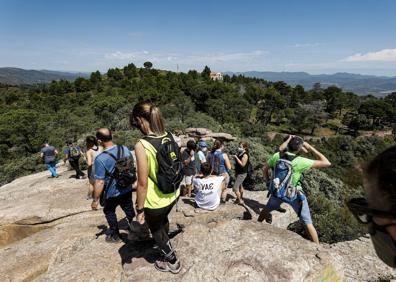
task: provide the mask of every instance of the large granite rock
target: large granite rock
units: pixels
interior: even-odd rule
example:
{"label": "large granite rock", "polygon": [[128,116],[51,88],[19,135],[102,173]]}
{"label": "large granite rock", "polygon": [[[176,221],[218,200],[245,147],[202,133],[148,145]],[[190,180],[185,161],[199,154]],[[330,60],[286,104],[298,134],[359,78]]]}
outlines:
{"label": "large granite rock", "polygon": [[88,182],[71,178],[72,172],[62,170],[62,176],[58,179],[48,179],[48,171],[21,178],[0,188],[0,273],[1,281],[342,281],[370,281],[382,278],[396,278],[396,273],[380,261],[375,255],[370,240],[366,238],[332,245],[316,245],[285,229],[287,225],[297,219],[292,210],[286,205],[286,213],[274,213],[273,225],[257,222],[258,213],[266,199],[265,192],[246,192],[245,206],[235,205],[231,196],[229,201],[214,212],[197,212],[192,201],[183,197],[179,202],[179,212],[173,210],[170,216],[172,230],[176,228],[176,223],[185,226],[182,233],[173,232],[172,241],[183,264],[182,271],[177,275],[162,273],[155,270],[152,264],[158,254],[153,248],[153,241],[137,232],[141,229],[135,222],[132,234],[127,234],[127,226],[122,213],[119,213],[120,225],[124,241],[117,244],[107,244],[104,240],[106,224],[102,211],[90,211],[90,201],[84,200]]}

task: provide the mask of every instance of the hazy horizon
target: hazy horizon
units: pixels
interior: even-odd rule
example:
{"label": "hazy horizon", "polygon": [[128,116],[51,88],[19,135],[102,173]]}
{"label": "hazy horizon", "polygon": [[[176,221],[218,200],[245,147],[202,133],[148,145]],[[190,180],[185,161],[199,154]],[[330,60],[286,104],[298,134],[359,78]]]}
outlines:
{"label": "hazy horizon", "polygon": [[202,1],[198,2],[178,1],[149,1],[135,3],[123,0],[110,2],[106,1],[84,2],[73,0],[65,2],[42,0],[31,2],[0,0],[0,63],[5,67],[15,67],[27,69],[41,69],[80,72],[105,71],[112,67],[120,67],[132,62],[139,66],[145,61],[151,61],[155,67],[174,71],[202,70],[206,64],[213,70],[224,72],[269,71],[306,72],[312,74],[328,74],[343,72],[383,76],[396,76],[396,39],[394,35],[396,2],[389,0],[379,2],[374,0],[348,1],[337,0],[328,2],[310,0],[265,2],[254,0],[242,2],[236,1]]}

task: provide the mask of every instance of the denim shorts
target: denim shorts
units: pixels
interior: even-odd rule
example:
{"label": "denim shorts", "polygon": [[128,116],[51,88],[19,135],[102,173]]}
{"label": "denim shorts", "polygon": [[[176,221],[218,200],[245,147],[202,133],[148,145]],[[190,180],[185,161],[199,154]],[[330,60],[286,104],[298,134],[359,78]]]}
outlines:
{"label": "denim shorts", "polygon": [[[299,217],[300,221],[302,221],[305,225],[310,224],[312,224],[312,221],[309,207],[306,197],[303,201],[297,199],[290,204]],[[266,205],[266,206],[269,210],[270,211],[277,210],[283,202],[278,198],[277,198],[272,195],[271,195]]]}

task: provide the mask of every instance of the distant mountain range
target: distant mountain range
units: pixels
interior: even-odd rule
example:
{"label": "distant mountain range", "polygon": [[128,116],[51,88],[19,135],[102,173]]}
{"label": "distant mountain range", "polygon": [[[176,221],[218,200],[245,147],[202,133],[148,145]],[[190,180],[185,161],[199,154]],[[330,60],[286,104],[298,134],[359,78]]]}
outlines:
{"label": "distant mountain range", "polygon": [[[364,95],[371,94],[377,96],[385,96],[390,93],[396,92],[396,77],[366,75],[347,73],[324,74],[314,75],[304,72],[270,72],[250,71],[248,72],[226,72],[226,74],[233,75],[233,74],[261,78],[271,81],[283,81],[294,86],[298,84],[302,85],[306,89],[311,89],[314,84],[318,82],[324,87],[335,85],[347,91],[350,91],[360,95]],[[19,68],[4,67],[0,69],[0,83],[13,85],[28,84],[49,83],[54,80],[68,80],[72,81],[79,77],[89,77],[90,73],[67,72],[44,70],[27,70]]]}
{"label": "distant mountain range", "polygon": [[239,74],[250,77],[262,78],[271,81],[283,81],[294,86],[298,84],[302,85],[306,89],[311,89],[314,84],[318,82],[324,87],[327,87],[331,85],[335,85],[347,91],[350,91],[360,95],[364,95],[371,94],[377,96],[385,96],[390,93],[396,92],[396,76],[394,77],[366,75],[347,73],[341,73],[312,75],[305,72],[270,72],[251,71],[247,72],[226,72],[230,75],[234,74],[239,75]]}
{"label": "distant mountain range", "polygon": [[0,83],[13,85],[28,84],[49,83],[54,80],[68,80],[72,81],[79,77],[87,77],[90,75],[86,73],[76,73],[55,71],[45,70],[28,70],[17,68],[8,67],[0,68]]}

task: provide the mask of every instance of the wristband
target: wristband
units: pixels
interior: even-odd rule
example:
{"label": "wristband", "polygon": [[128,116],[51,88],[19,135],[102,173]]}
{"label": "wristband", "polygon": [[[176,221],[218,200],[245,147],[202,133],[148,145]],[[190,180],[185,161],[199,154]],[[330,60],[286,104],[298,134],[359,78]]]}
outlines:
{"label": "wristband", "polygon": [[136,206],[136,210],[137,214],[140,214],[144,212],[144,208],[140,209],[139,210]]}

